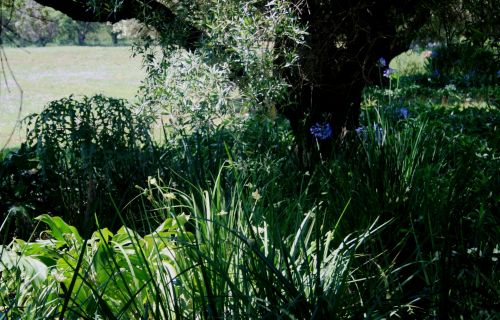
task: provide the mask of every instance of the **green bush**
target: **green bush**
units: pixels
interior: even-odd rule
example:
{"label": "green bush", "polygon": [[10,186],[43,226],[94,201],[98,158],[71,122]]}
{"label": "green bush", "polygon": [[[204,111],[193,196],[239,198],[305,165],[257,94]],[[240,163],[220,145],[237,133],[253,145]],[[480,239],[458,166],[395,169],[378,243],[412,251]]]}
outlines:
{"label": "green bush", "polygon": [[62,216],[65,220],[79,227],[90,227],[93,223],[92,217],[95,212],[99,213],[99,219],[103,225],[113,226],[115,219],[115,204],[121,211],[136,194],[134,186],[144,184],[148,176],[156,174],[159,167],[157,149],[154,145],[149,132],[150,119],[142,116],[136,116],[125,101],[97,95],[79,100],[71,97],[51,102],[40,114],[31,116],[27,120],[27,140],[18,151],[7,156],[2,165],[2,200],[9,206],[4,211],[16,206],[28,211],[31,215],[46,212]]}
{"label": "green bush", "polygon": [[464,43],[446,46],[442,46],[435,48],[426,66],[427,71],[432,77],[434,81],[442,85],[450,84],[454,84],[461,87],[478,87],[486,85],[493,85],[500,84],[500,77],[498,73],[500,70],[500,56],[491,49],[484,47],[479,47]]}

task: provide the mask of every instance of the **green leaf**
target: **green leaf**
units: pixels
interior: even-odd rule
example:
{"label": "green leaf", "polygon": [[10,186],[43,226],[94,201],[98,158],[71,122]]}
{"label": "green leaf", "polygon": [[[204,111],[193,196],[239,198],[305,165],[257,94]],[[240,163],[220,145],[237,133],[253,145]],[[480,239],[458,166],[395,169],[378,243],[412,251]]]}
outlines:
{"label": "green leaf", "polygon": [[43,281],[47,278],[48,272],[48,267],[43,263],[37,259],[27,256],[22,256],[10,250],[3,248],[2,251],[0,267],[0,271],[7,270],[13,270],[17,269],[20,270],[24,279],[29,279],[30,283],[32,281],[39,283]]}
{"label": "green leaf", "polygon": [[80,243],[83,241],[76,228],[67,224],[59,217],[53,217],[49,215],[45,214],[37,217],[35,219],[45,223],[49,226],[50,230],[50,234],[57,240],[61,242],[66,243],[70,245],[74,245],[75,244],[67,241],[71,240],[75,240]]}

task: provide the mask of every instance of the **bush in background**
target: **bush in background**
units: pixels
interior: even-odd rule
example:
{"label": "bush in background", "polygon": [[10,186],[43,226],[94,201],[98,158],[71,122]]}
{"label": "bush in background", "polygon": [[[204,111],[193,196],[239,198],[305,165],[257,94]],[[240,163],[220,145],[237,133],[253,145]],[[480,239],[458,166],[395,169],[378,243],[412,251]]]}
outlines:
{"label": "bush in background", "polygon": [[432,77],[434,81],[442,85],[453,84],[462,87],[476,87],[500,84],[500,77],[498,73],[500,70],[500,54],[493,49],[486,46],[482,47],[475,46],[467,43],[459,43],[445,46],[439,46],[434,49],[426,67],[428,74]]}

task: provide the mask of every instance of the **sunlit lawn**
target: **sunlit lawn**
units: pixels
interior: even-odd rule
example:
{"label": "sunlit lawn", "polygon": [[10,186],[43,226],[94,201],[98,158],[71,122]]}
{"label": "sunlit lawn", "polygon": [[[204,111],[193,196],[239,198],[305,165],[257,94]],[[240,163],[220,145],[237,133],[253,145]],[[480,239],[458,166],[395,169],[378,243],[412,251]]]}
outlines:
{"label": "sunlit lawn", "polygon": [[[0,90],[0,149],[5,144],[16,122],[21,105],[21,92],[14,79],[20,84],[23,94],[21,118],[31,113],[41,111],[47,102],[73,94],[77,96],[82,95],[91,95],[99,93],[120,98],[133,98],[144,76],[144,72],[141,68],[141,57],[133,58],[130,47],[46,47],[44,48],[4,48],[7,61],[2,58],[2,72]],[[22,138],[17,131],[8,145],[18,145]]]}

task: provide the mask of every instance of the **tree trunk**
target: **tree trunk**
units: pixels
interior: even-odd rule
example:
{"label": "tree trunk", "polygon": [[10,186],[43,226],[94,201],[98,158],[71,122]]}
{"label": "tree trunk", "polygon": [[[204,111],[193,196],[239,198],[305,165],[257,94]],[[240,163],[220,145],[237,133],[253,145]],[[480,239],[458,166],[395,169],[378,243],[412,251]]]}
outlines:
{"label": "tree trunk", "polygon": [[[408,49],[412,38],[399,36],[402,32],[398,30],[401,20],[407,24],[406,28],[416,28],[427,19],[423,13],[416,14],[410,7],[404,12],[393,3],[391,7],[378,2],[368,3],[361,3],[354,7],[349,0],[324,1],[318,0],[311,0],[299,11],[302,24],[308,26],[307,44],[299,52],[299,67],[287,70],[285,76],[292,87],[290,99],[292,103],[281,106],[280,110],[289,120],[297,141],[299,151],[303,159],[314,163],[318,157],[328,157],[334,144],[347,133],[358,126],[362,91],[367,84],[379,82],[379,71],[376,63],[382,56],[388,62],[394,57]],[[277,48],[287,46],[287,42],[277,42]],[[411,13],[415,18],[406,20],[405,15]],[[408,1],[409,5],[416,6],[417,2]]]}
{"label": "tree trunk", "polygon": [[114,32],[111,32],[112,45],[114,46],[118,45],[118,33]]}
{"label": "tree trunk", "polygon": [[[299,152],[306,162],[309,160],[315,162],[317,157],[309,158],[320,151],[322,157],[328,156],[336,140],[342,137],[349,131],[357,127],[359,122],[360,107],[362,92],[366,83],[362,78],[356,76],[360,70],[353,65],[345,65],[345,71],[337,75],[327,74],[320,83],[299,84],[295,83],[292,87],[295,103],[282,108],[283,113],[290,123],[299,148]],[[314,126],[324,131],[314,134]]]}
{"label": "tree trunk", "polygon": [[86,36],[86,32],[78,32],[78,45],[80,46],[84,46],[85,44]]}

